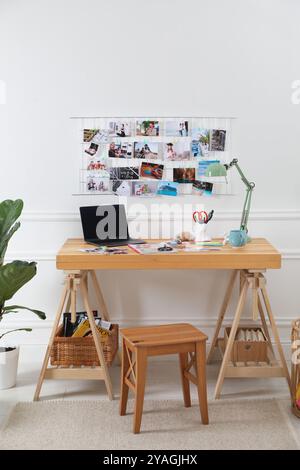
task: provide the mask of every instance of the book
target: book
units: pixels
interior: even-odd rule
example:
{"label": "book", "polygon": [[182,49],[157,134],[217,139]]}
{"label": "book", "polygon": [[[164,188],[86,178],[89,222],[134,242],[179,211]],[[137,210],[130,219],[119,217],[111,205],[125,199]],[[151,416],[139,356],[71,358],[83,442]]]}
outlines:
{"label": "book", "polygon": [[[85,337],[91,334],[92,334],[90,324],[88,319],[83,319],[80,323],[72,335],[72,337]],[[96,325],[97,328],[101,336],[101,339],[106,340],[109,334],[110,334],[109,329],[101,327],[101,319],[95,319]],[[104,322],[105,326],[107,326],[111,327],[111,324],[108,322]]]}
{"label": "book", "polygon": [[[87,318],[87,314],[86,310],[81,312],[77,312],[76,315],[76,319],[75,323],[71,323],[71,313],[66,311],[63,315],[63,336],[66,337],[71,337],[78,326],[81,322],[83,320]],[[96,318],[98,313],[97,311],[98,310],[93,310],[93,313]]]}

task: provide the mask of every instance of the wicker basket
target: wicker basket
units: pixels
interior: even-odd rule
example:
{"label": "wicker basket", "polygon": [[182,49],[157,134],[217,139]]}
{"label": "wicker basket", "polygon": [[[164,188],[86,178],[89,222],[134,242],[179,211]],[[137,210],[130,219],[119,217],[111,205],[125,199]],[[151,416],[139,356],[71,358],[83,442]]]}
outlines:
{"label": "wicker basket", "polygon": [[[300,383],[300,364],[295,364],[292,360],[291,373],[292,395],[292,410],[295,415],[300,418],[300,410],[296,404],[296,392],[297,388]],[[291,339],[292,343],[292,354],[295,354],[296,350],[299,348],[299,344],[295,342],[300,340],[300,319],[293,322]]]}
{"label": "wicker basket", "polygon": [[[51,365],[70,367],[68,366],[98,366],[100,365],[95,346],[94,341],[92,336],[82,337],[66,337],[62,336],[63,332],[62,324],[58,329],[50,354],[50,361]],[[118,349],[118,331],[119,329],[117,324],[113,324],[110,334],[104,338],[101,338],[105,361],[108,366],[111,366]]]}

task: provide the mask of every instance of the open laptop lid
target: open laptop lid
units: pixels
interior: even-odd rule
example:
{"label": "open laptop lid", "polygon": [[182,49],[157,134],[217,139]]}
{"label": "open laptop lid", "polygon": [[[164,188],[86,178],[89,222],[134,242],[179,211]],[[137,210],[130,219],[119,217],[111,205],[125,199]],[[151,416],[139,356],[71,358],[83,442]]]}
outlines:
{"label": "open laptop lid", "polygon": [[125,205],[101,205],[97,206],[88,206],[80,207],[80,212],[83,232],[85,241],[98,240],[102,241],[115,240],[125,240],[129,239],[128,227],[125,209]]}

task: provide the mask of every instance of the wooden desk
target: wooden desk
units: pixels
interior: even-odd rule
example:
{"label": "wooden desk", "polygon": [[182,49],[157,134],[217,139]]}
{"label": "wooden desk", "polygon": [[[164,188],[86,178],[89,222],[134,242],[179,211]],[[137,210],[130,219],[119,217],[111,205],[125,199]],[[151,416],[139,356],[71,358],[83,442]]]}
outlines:
{"label": "wooden desk", "polygon": [[[34,399],[38,399],[44,378],[74,378],[101,379],[105,381],[109,399],[113,398],[112,388],[108,371],[104,361],[102,347],[98,337],[88,297],[88,277],[90,276],[94,287],[100,313],[103,318],[109,320],[109,315],[99,283],[96,276],[95,270],[115,270],[198,269],[220,269],[232,271],[217,322],[207,362],[211,361],[215,347],[219,348],[223,358],[216,386],[215,397],[219,398],[223,382],[225,377],[285,377],[290,387],[290,378],[279,336],[266,288],[266,282],[264,274],[267,269],[279,269],[281,265],[281,255],[268,241],[262,238],[256,238],[242,248],[233,248],[227,245],[222,247],[219,251],[162,253],[147,255],[141,255],[128,248],[128,255],[102,255],[79,251],[92,246],[87,244],[81,239],[68,239],[58,253],[56,261],[57,269],[66,271],[66,279],[65,286],[54,324],[52,333],[37,386]],[[85,308],[88,314],[91,325],[99,359],[101,366],[93,369],[87,368],[77,368],[64,369],[48,368],[51,347],[63,311],[70,309],[74,319],[76,312],[76,294],[79,289],[81,292]],[[268,363],[231,363],[230,358],[234,340],[249,288],[252,292],[253,320],[260,320],[268,342],[269,358]],[[222,339],[218,338],[232,293],[235,281],[239,276],[240,282],[240,295],[226,349],[224,349]],[[265,311],[268,317],[281,362],[276,361],[266,320]]]}

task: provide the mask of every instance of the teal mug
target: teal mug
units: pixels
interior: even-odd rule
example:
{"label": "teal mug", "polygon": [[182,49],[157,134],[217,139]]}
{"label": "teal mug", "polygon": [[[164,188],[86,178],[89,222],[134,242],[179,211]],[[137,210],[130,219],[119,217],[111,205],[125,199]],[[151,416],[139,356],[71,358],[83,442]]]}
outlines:
{"label": "teal mug", "polygon": [[226,239],[227,242],[233,247],[239,247],[243,246],[247,243],[248,239],[248,236],[246,231],[244,230],[231,230],[229,234]]}

